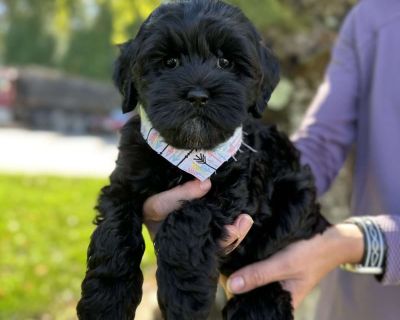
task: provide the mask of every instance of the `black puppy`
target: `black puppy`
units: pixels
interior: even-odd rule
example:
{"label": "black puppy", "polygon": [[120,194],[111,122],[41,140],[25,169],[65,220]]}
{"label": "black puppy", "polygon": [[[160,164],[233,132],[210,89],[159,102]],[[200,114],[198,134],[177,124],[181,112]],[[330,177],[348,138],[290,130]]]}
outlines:
{"label": "black puppy", "polygon": [[[249,146],[224,163],[212,177],[212,189],[204,198],[184,203],[182,208],[170,214],[156,236],[158,299],[164,318],[170,320],[205,320],[213,303],[220,271],[227,276],[240,267],[268,257],[296,240],[309,238],[327,227],[326,221],[320,216],[312,174],[308,168],[300,165],[298,153],[284,134],[253,119],[261,115],[279,78],[278,62],[265,46],[256,30],[239,9],[216,0],[193,0],[164,4],[154,11],[142,26],[135,39],[123,45],[116,65],[114,79],[124,98],[123,112],[132,111],[139,102],[147,114],[153,126],[171,146],[182,149],[212,149],[232,136],[236,128],[243,126],[243,143]],[[150,148],[140,131],[140,117],[135,117],[123,127],[116,168],[110,178],[110,185],[102,189],[97,208],[99,212],[95,220],[97,227],[92,236],[88,252],[88,268],[82,287],[82,297],[77,307],[79,319],[132,319],[141,300],[143,279],[140,264],[144,248],[142,233],[142,208],[144,200],[150,196],[194,178],[170,163]],[[248,293],[236,296],[228,302],[223,312],[225,319],[259,319],[282,320],[293,319],[290,294],[278,283],[272,283]],[[225,257],[221,252],[217,242],[224,236],[224,226],[232,223],[240,212],[247,212],[255,221],[248,235],[235,251]]]}

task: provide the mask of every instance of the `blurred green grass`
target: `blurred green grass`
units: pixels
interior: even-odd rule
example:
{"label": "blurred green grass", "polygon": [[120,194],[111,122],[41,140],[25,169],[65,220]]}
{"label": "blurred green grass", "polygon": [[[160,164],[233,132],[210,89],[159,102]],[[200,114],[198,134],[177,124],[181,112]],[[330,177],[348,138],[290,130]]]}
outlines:
{"label": "blurred green grass", "polygon": [[[59,312],[68,307],[72,313],[80,293],[80,284],[85,271],[86,250],[94,227],[91,222],[95,214],[94,207],[100,188],[108,182],[104,179],[55,177],[43,176],[29,176],[0,174],[0,319],[38,319],[45,315],[51,318],[70,319]],[[146,230],[146,250],[142,263],[144,268],[155,262],[153,247]]]}

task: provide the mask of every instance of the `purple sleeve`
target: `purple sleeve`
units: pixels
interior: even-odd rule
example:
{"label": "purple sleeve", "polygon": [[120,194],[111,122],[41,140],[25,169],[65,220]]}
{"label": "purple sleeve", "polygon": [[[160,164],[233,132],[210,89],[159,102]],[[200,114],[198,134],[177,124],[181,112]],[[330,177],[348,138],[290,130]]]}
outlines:
{"label": "purple sleeve", "polygon": [[332,58],[325,75],[325,79],[318,91],[298,131],[293,134],[292,139],[301,153],[302,162],[310,165],[316,179],[319,196],[327,190],[339,171],[354,140],[356,127],[358,80],[357,54],[356,54],[353,23],[354,11],[347,18],[343,26],[332,54]]}
{"label": "purple sleeve", "polygon": [[386,270],[381,281],[382,285],[400,285],[400,216],[396,215],[381,215],[373,218],[380,226],[384,232],[388,248],[386,260]]}
{"label": "purple sleeve", "polygon": [[[355,139],[358,108],[358,94],[360,85],[358,63],[357,40],[354,24],[355,11],[353,10],[347,17],[339,35],[337,42],[332,53],[332,58],[325,75],[325,79],[318,91],[300,127],[291,138],[300,151],[302,163],[310,165],[315,177],[319,195],[323,194],[330,186],[343,164],[350,148]],[[400,285],[400,215],[380,215],[374,218],[384,231],[388,247],[386,266],[386,271],[382,279],[382,285]]]}

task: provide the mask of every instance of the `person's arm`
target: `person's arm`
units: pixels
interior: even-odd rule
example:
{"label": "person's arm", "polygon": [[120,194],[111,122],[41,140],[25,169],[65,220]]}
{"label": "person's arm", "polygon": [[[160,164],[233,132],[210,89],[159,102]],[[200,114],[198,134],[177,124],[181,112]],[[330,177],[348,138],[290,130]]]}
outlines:
{"label": "person's arm", "polygon": [[321,235],[317,235],[310,239],[296,242],[267,259],[247,266],[235,272],[229,277],[227,285],[229,291],[234,294],[243,293],[275,281],[280,281],[285,289],[291,292],[293,306],[295,309],[309,293],[320,281],[324,276],[338,266],[344,263],[359,263],[362,259],[364,247],[363,235],[358,227],[352,224],[339,224],[329,228]]}
{"label": "person's arm", "polygon": [[[310,165],[316,181],[318,193],[322,194],[327,190],[339,171],[354,140],[357,122],[358,97],[360,89],[360,72],[358,68],[359,64],[357,51],[359,46],[355,27],[357,6],[347,17],[341,31],[336,45],[332,53],[331,62],[327,70],[324,83],[320,87],[299,129],[293,134],[292,139],[301,154],[302,163]],[[374,218],[384,232],[388,248],[386,264],[386,271],[382,279],[382,285],[400,285],[400,216],[381,215]]]}
{"label": "person's arm", "polygon": [[[236,294],[246,292],[275,281],[280,281],[287,290],[291,292],[295,309],[326,274],[342,264],[346,263],[357,264],[361,262],[364,250],[364,242],[363,235],[359,228],[353,224],[343,223],[329,228],[321,235],[317,235],[311,239],[296,242],[274,255],[268,259],[247,266],[235,272],[229,277],[227,285],[229,292]],[[382,279],[382,285],[400,285],[400,216],[381,215],[376,217],[368,217],[376,221],[384,232],[388,246],[386,269]]]}
{"label": "person's arm", "polygon": [[292,136],[292,140],[300,152],[302,163],[310,165],[316,180],[317,189],[320,196],[327,190],[341,168],[355,138],[356,131],[359,88],[360,86],[357,49],[357,41],[354,28],[355,9],[347,17],[341,30],[332,54],[331,60],[326,72],[324,81],[320,87],[309,108],[300,127]]}

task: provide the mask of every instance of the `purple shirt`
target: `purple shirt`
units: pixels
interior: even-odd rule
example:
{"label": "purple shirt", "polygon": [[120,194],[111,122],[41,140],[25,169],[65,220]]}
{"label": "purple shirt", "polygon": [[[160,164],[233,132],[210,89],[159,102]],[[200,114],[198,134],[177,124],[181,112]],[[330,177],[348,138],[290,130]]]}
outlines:
{"label": "purple shirt", "polygon": [[319,193],[324,193],[330,186],[344,162],[352,146],[356,146],[356,160],[354,173],[352,199],[352,214],[357,215],[373,215],[384,231],[387,239],[388,249],[385,274],[381,283],[372,276],[354,274],[336,269],[323,282],[316,320],[400,320],[400,314],[400,0],[362,0],[350,13],[345,21],[334,49],[324,82],[321,86],[299,130],[294,134],[293,139],[302,154],[302,161],[309,164],[314,172]]}

